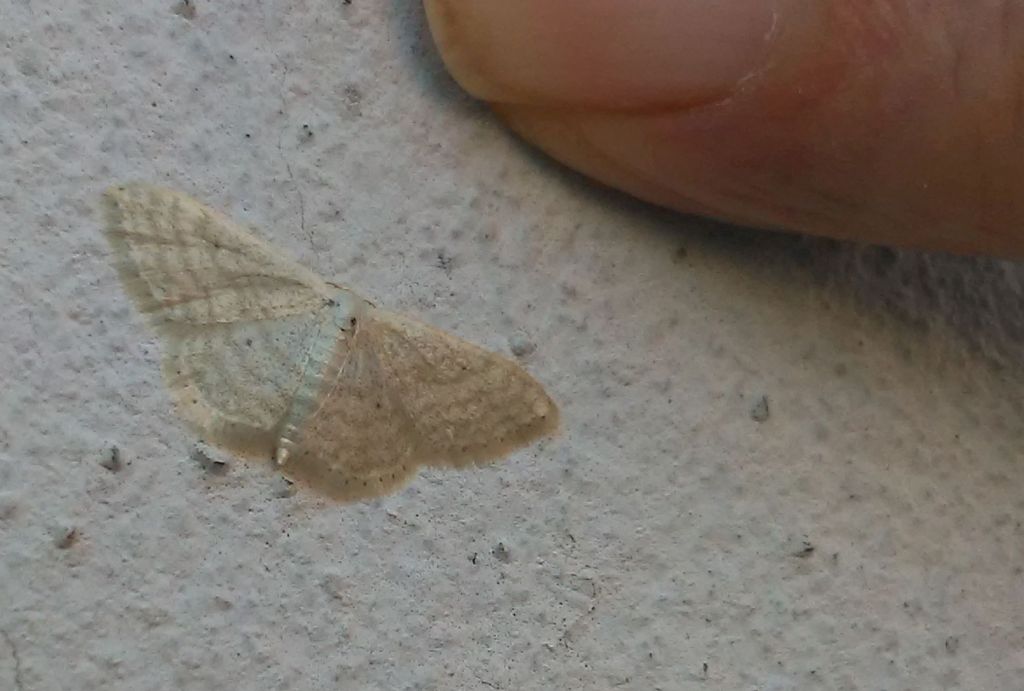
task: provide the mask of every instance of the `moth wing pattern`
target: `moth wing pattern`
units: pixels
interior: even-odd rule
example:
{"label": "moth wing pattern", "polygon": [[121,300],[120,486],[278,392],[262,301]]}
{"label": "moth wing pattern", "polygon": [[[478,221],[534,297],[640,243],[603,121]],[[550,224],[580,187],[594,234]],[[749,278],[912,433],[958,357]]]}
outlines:
{"label": "moth wing pattern", "polygon": [[407,316],[383,310],[372,310],[366,325],[366,337],[380,361],[384,380],[396,394],[416,431],[417,444],[414,455],[419,463],[436,467],[462,467],[490,462],[555,431],[559,423],[558,409],[540,384],[514,361]]}
{"label": "moth wing pattern", "polygon": [[285,256],[247,229],[178,191],[135,183],[110,189],[104,196],[108,238],[114,250],[118,272],[128,292],[156,330],[163,346],[163,374],[180,415],[207,441],[240,455],[276,459],[283,474],[331,497],[348,501],[379,496],[402,486],[420,466],[461,467],[490,462],[557,429],[559,412],[542,387],[517,363],[406,316],[379,309],[350,290],[329,283]]}
{"label": "moth wing pattern", "polygon": [[415,425],[401,402],[401,394],[386,383],[386,375],[377,354],[362,340],[358,328],[350,344],[336,346],[333,359],[326,369],[318,399],[319,405],[302,423],[297,432],[296,442],[280,469],[289,479],[309,486],[320,493],[345,502],[383,495],[400,487],[415,474],[417,464],[414,455],[418,442]]}
{"label": "moth wing pattern", "polygon": [[346,348],[339,350],[329,380],[322,393],[323,404],[301,432],[301,440],[283,471],[331,496],[347,500],[379,496],[401,485],[421,466],[462,467],[489,462],[556,430],[559,411],[540,385],[516,363],[409,317],[373,308],[365,312]]}
{"label": "moth wing pattern", "polygon": [[163,371],[169,392],[183,418],[206,440],[247,456],[273,454],[276,421],[285,413],[302,378],[310,343],[323,336],[326,300],[335,289],[255,236],[252,232],[180,192],[154,186],[134,184],[109,189],[104,196],[108,238],[114,250],[118,272],[128,292],[156,330],[163,344]]}

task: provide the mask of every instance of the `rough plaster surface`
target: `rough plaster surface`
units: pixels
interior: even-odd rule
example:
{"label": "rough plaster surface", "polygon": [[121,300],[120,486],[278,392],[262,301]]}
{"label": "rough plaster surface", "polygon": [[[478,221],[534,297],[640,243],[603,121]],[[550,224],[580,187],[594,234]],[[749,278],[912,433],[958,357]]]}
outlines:
{"label": "rough plaster surface", "polygon": [[[663,213],[595,188],[521,146],[443,76],[414,1],[195,2],[194,17],[171,1],[0,1],[0,689],[760,689],[1024,689],[1024,266],[875,250],[726,229]],[[316,269],[493,349],[517,352],[562,404],[566,425],[560,438],[475,473],[426,473],[399,495],[353,507],[285,493],[272,469],[231,463],[223,474],[172,414],[159,378],[157,346],[117,284],[100,231],[96,197],[106,185],[129,178],[178,186],[261,228]],[[119,447],[123,469],[109,471],[111,446]]]}

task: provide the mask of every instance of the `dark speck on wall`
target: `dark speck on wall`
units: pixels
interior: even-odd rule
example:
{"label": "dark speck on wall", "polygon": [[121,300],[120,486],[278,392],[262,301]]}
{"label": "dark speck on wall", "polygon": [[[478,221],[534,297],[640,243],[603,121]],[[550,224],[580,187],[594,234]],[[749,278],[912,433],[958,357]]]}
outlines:
{"label": "dark speck on wall", "polygon": [[205,472],[215,475],[223,475],[227,473],[229,469],[229,464],[223,459],[213,457],[201,446],[196,445],[190,453],[190,458],[200,466]]}
{"label": "dark speck on wall", "polygon": [[511,560],[511,555],[503,542],[499,542],[492,550],[492,556],[499,561],[505,563],[509,563]]}
{"label": "dark speck on wall", "polygon": [[61,530],[56,539],[55,544],[58,549],[66,550],[72,547],[77,542],[79,535],[78,528],[71,526]]}
{"label": "dark speck on wall", "polygon": [[104,468],[113,473],[119,472],[123,466],[120,450],[117,446],[112,446],[109,453],[104,456],[100,461],[100,465]]}
{"label": "dark speck on wall", "polygon": [[187,20],[193,20],[196,16],[196,7],[195,0],[179,0],[171,10],[176,14]]}
{"label": "dark speck on wall", "polygon": [[767,395],[761,395],[755,402],[750,411],[750,416],[755,422],[762,423],[766,422],[770,417],[771,413],[769,399]]}

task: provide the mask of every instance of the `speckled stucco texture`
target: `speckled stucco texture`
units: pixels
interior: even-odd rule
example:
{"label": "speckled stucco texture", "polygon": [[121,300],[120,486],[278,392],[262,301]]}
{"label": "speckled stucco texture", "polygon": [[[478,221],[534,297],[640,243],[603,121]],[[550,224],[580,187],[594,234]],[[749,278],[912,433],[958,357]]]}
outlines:
{"label": "speckled stucco texture", "polygon": [[[881,250],[732,229],[652,209],[592,185],[523,146],[445,76],[414,0],[196,1],[194,17],[173,0],[0,1],[0,690],[380,689],[887,689],[1024,690],[1024,267],[1016,264]],[[159,346],[118,285],[100,229],[97,197],[108,184],[134,179],[176,186],[256,227],[325,276],[503,353],[513,349],[560,403],[565,421],[561,436],[473,473],[426,472],[394,497],[346,507],[285,490],[272,468],[229,459],[224,474],[197,460],[196,440],[173,414],[159,376]],[[103,466],[115,445],[125,466],[117,473]]]}

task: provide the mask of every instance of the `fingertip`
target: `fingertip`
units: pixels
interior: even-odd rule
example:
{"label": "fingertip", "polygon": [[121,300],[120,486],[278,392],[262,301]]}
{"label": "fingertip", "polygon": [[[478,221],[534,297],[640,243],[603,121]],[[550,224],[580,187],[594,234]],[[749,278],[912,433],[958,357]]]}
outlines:
{"label": "fingertip", "polygon": [[457,80],[476,97],[493,102],[541,105],[588,105],[617,108],[653,107],[666,102],[713,100],[729,93],[738,83],[763,66],[776,22],[776,1],[745,0],[711,3],[695,0],[647,0],[639,6],[614,0],[472,0],[424,0],[429,25],[444,61]]}

